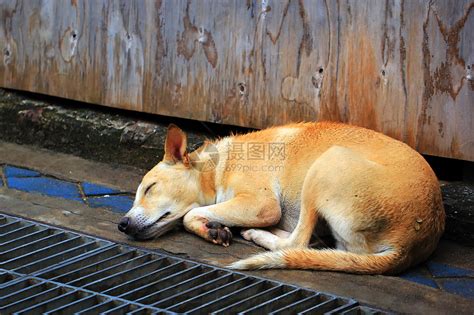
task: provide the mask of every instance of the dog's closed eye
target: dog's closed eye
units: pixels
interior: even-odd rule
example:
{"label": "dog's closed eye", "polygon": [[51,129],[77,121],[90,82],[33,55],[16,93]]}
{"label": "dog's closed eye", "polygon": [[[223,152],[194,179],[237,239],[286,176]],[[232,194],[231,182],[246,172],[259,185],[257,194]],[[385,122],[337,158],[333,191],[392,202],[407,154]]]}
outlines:
{"label": "dog's closed eye", "polygon": [[153,183],[147,187],[144,193],[145,196],[149,191],[156,183],[157,182]]}

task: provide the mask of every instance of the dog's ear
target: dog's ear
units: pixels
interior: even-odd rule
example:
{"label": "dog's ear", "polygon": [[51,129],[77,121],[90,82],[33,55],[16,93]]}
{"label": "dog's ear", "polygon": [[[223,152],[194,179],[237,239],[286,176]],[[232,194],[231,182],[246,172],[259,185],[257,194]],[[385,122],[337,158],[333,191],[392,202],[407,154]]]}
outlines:
{"label": "dog's ear", "polygon": [[168,128],[165,145],[165,152],[163,160],[168,163],[184,162],[188,161],[186,149],[187,145],[187,139],[186,135],[180,128],[173,124],[169,124]]}

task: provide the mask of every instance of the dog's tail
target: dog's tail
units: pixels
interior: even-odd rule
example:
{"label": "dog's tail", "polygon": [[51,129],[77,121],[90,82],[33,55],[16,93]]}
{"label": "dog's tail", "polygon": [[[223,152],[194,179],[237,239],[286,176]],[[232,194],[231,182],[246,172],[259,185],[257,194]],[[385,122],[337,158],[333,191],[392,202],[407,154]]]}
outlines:
{"label": "dog's tail", "polygon": [[320,250],[305,248],[293,248],[272,252],[268,252],[255,255],[246,259],[240,260],[228,266],[229,268],[238,270],[261,269],[279,268],[294,269],[306,269],[332,271],[339,271],[351,273],[366,274],[375,274],[392,273],[402,267],[403,260],[398,252],[394,250],[389,250],[381,253],[373,254],[359,254],[338,250],[334,250],[328,249]]}

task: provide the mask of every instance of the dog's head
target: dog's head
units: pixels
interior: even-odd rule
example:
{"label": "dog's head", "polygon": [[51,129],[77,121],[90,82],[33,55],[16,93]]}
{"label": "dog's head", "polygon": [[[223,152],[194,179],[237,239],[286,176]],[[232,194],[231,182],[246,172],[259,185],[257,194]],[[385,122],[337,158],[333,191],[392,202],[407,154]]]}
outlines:
{"label": "dog's head", "polygon": [[199,206],[200,190],[200,173],[192,165],[191,155],[186,152],[187,139],[185,133],[175,125],[169,125],[164,151],[164,159],[145,175],[137,190],[135,200],[132,208],[121,220],[118,226],[119,230],[137,239],[147,239],[159,236],[173,228],[190,209]]}

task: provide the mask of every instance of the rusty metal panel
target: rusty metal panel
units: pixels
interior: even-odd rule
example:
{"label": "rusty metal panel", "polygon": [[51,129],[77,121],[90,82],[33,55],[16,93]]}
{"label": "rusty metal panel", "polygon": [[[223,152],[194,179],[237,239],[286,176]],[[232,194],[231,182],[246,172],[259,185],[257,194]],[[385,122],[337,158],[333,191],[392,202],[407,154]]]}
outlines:
{"label": "rusty metal panel", "polygon": [[261,0],[223,1],[201,0],[123,1],[105,0],[0,0],[0,86],[52,95],[131,110],[244,126],[259,127],[304,120],[338,120],[372,128],[404,141],[423,153],[474,161],[474,81],[472,69],[474,62],[474,1],[462,0],[451,1],[357,0]]}

